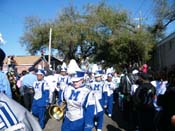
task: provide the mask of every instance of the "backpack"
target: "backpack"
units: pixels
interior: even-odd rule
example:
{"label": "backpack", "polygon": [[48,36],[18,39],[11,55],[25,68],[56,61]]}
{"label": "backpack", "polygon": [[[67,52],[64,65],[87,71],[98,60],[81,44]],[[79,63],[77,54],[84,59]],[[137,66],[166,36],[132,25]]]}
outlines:
{"label": "backpack", "polygon": [[123,94],[129,94],[131,90],[131,85],[132,85],[130,81],[128,76],[125,74],[125,75],[121,77],[120,83],[119,88],[120,86],[120,92]]}
{"label": "backpack", "polygon": [[120,93],[124,95],[124,99],[126,99],[126,101],[130,101],[131,99],[131,94],[130,96],[131,88],[132,84],[130,79],[129,76],[130,75],[125,74],[125,75],[121,77],[119,88]]}
{"label": "backpack", "polygon": [[134,95],[133,101],[136,107],[151,108],[155,107],[154,106],[153,104],[155,93],[156,95],[156,90],[154,86],[150,83],[143,83],[141,84],[140,84],[138,88],[137,87],[136,91]]}

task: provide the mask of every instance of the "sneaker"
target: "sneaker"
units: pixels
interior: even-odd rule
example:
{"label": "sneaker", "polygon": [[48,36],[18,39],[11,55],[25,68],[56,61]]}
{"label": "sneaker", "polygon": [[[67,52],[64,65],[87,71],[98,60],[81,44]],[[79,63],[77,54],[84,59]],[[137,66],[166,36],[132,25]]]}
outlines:
{"label": "sneaker", "polygon": [[111,114],[107,114],[109,115],[107,116],[111,118],[112,115]]}
{"label": "sneaker", "polygon": [[103,131],[101,129],[97,129],[97,131]]}
{"label": "sneaker", "polygon": [[94,125],[97,126],[97,121],[95,121]]}

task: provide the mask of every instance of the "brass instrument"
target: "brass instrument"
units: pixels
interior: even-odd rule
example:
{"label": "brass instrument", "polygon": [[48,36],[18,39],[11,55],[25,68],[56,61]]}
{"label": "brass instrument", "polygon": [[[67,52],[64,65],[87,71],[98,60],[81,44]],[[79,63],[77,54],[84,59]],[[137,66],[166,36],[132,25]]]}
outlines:
{"label": "brass instrument", "polygon": [[55,105],[57,104],[52,105],[48,108],[48,112],[50,117],[59,121],[63,119],[65,111],[66,105],[66,104],[64,101],[61,106]]}

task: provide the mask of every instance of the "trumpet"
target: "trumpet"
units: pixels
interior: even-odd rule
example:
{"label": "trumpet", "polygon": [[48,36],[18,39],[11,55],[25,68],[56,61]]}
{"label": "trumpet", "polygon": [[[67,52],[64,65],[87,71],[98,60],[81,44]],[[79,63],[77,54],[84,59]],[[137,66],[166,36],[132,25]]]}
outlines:
{"label": "trumpet", "polygon": [[48,111],[50,117],[58,121],[62,120],[64,116],[66,105],[66,104],[64,101],[61,106],[56,105],[56,104],[49,106]]}

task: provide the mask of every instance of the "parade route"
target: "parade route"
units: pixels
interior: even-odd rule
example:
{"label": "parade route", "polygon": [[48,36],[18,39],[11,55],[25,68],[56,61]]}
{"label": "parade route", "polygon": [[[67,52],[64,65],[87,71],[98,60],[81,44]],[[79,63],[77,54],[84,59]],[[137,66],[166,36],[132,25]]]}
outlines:
{"label": "parade route", "polygon": [[[103,130],[101,131],[126,131],[126,130],[120,127],[119,126],[118,122],[119,123],[123,126],[123,124],[124,124],[120,118],[121,118],[121,115],[119,114],[120,113],[115,111],[116,109],[114,108],[114,112],[112,118],[109,118],[105,113],[104,115],[104,119]],[[61,131],[61,125],[62,121],[57,121],[53,119],[49,119],[44,130],[42,131]],[[94,131],[96,131],[95,127],[93,130]]]}

